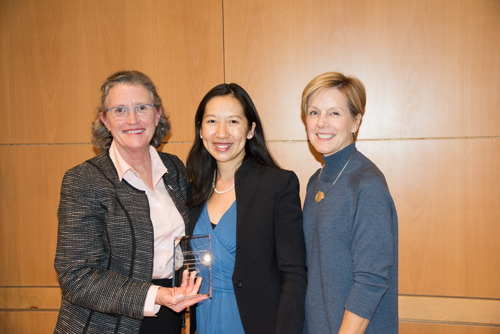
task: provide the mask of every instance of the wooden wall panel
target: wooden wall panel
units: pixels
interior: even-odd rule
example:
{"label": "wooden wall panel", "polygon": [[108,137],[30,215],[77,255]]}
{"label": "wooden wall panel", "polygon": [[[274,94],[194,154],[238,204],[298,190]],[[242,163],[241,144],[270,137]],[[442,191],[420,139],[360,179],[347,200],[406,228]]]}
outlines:
{"label": "wooden wall panel", "polygon": [[169,139],[181,141],[192,140],[194,133],[191,125],[196,107],[200,99],[209,89],[223,81],[222,42],[222,13],[220,1],[155,1],[113,0],[109,1],[87,0],[70,1],[60,0],[41,1],[29,0],[7,0],[2,2],[0,14],[2,54],[0,58],[0,72],[3,78],[0,82],[0,100],[5,101],[2,110],[5,131],[0,134],[0,143],[88,143],[90,139],[89,131],[94,109],[99,101],[99,88],[106,77],[117,70],[136,69],[148,74],[158,87],[166,108],[172,115],[173,130]]}
{"label": "wooden wall panel", "polygon": [[306,142],[269,142],[268,146],[270,150],[280,167],[289,170],[293,170],[298,176],[300,184],[300,191],[302,202],[303,202],[305,198],[307,185],[310,177],[322,166],[323,161],[320,156],[314,155],[311,151],[311,146]]}
{"label": "wooden wall panel", "polygon": [[500,300],[484,299],[459,298],[426,297],[406,296],[399,296],[399,315],[400,321],[410,321],[450,323],[489,326],[496,326],[500,328]]}
{"label": "wooden wall panel", "polygon": [[58,310],[60,306],[62,292],[58,285],[54,287],[23,287],[19,288],[15,287],[14,288],[8,287],[0,287],[0,310],[8,309],[13,310]]}
{"label": "wooden wall panel", "polygon": [[421,333],[430,334],[500,334],[500,327],[475,326],[454,325],[444,324],[418,323],[404,322],[400,322],[400,334],[423,334]]}
{"label": "wooden wall panel", "polygon": [[224,6],[226,81],[241,83],[255,100],[272,140],[305,140],[305,135],[300,118],[300,96],[305,85],[315,76],[326,71],[340,71],[357,76],[366,84],[368,95],[367,113],[358,138],[402,138],[480,136],[498,136],[499,116],[495,108],[500,102],[500,42],[500,2],[487,0],[396,1],[392,0],[366,1],[321,0],[265,1],[226,0]]}
{"label": "wooden wall panel", "polygon": [[500,139],[482,139],[480,140],[431,140],[364,142],[359,143],[360,150],[373,160],[385,174],[398,211],[400,231],[400,294],[406,294],[495,298],[500,298],[500,258],[500,247],[497,241],[500,234],[498,198],[500,198],[500,175],[495,167],[500,165]]}
{"label": "wooden wall panel", "polygon": [[0,333],[19,334],[29,334],[33,333],[42,334],[48,334],[53,333],[57,321],[58,311],[10,311],[8,312],[0,311]]}
{"label": "wooden wall panel", "polygon": [[[30,0],[10,1],[2,1],[2,9],[0,13],[2,55],[0,59],[0,69],[3,79],[0,84],[0,100],[5,101],[2,113],[4,119],[5,129],[0,136],[0,143],[29,143],[52,142],[62,135],[71,133],[82,136],[84,129],[88,129],[88,117],[75,110],[85,110],[94,101],[78,101],[77,94],[81,78],[76,80],[78,51],[77,39],[72,36],[78,35],[76,15],[79,11],[77,1],[34,1]],[[68,125],[74,122],[77,126]]]}
{"label": "wooden wall panel", "polygon": [[177,156],[182,160],[184,164],[186,164],[187,158],[190,150],[192,146],[192,143],[183,143],[175,142],[173,143],[167,143],[162,145],[159,149],[160,151],[176,155]]}
{"label": "wooden wall panel", "polygon": [[31,145],[29,146],[0,146],[0,178],[2,182],[0,193],[1,220],[0,229],[0,253],[2,257],[0,264],[0,286],[58,286],[57,276],[53,268],[57,237],[57,211],[61,183],[64,172],[75,165],[95,155],[92,145],[45,146]]}

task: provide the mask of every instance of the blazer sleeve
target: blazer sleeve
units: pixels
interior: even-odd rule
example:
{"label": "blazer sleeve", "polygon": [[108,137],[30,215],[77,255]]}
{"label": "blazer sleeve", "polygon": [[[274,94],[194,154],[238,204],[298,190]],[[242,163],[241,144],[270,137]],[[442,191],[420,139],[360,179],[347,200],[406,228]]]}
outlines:
{"label": "blazer sleeve", "polygon": [[105,225],[106,217],[105,203],[102,199],[105,186],[94,181],[91,173],[80,165],[70,170],[65,174],[61,189],[61,197],[58,212],[58,237],[55,261],[55,269],[58,274],[63,299],[71,303],[87,309],[105,313],[117,314],[137,319],[143,319],[143,310],[147,292],[151,284],[127,277],[125,273],[121,274],[109,268],[110,260],[110,252]]}
{"label": "blazer sleeve", "polygon": [[307,281],[306,271],[305,244],[303,230],[303,220],[299,190],[299,182],[297,176],[292,172],[288,172],[288,177],[285,181],[284,186],[277,197],[275,207],[275,234],[276,252],[278,267],[283,277],[277,317],[277,322],[276,333],[302,333],[305,315],[305,296]]}

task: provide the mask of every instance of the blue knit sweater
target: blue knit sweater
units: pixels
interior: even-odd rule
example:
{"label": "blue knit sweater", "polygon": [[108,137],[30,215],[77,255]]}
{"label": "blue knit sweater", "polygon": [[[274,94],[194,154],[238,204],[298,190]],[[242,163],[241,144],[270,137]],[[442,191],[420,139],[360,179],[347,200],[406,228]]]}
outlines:
{"label": "blue knit sweater", "polygon": [[[398,332],[398,226],[396,210],[384,177],[380,170],[360,152],[356,152],[336,183],[318,205],[315,200],[319,170],[309,180],[304,207],[304,231],[306,243],[308,274],[308,283],[306,295],[306,316],[305,333],[337,333],[341,325],[345,309],[362,317],[371,320],[365,333],[380,333],[389,334]],[[317,188],[325,193],[329,188],[355,150],[355,143],[324,159],[325,165]]]}

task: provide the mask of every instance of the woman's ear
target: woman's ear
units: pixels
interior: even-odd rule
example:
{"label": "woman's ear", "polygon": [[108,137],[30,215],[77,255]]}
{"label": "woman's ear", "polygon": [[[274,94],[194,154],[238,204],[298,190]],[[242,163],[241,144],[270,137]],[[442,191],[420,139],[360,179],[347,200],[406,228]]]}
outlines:
{"label": "woman's ear", "polygon": [[108,126],[106,118],[102,112],[100,114],[100,119],[104,125],[105,125],[108,130],[109,131],[110,131],[109,126]]}
{"label": "woman's ear", "polygon": [[358,113],[355,118],[354,116],[355,123],[354,121],[353,127],[351,132],[354,133],[356,133],[359,129],[361,122],[362,118],[362,114],[360,113]]}
{"label": "woman's ear", "polygon": [[248,131],[247,135],[247,139],[251,139],[254,135],[255,130],[256,126],[256,124],[254,121],[252,124],[252,128]]}
{"label": "woman's ear", "polygon": [[158,126],[161,116],[161,115],[163,111],[161,107],[158,108],[158,110],[156,119],[155,123],[156,122],[155,126]]}

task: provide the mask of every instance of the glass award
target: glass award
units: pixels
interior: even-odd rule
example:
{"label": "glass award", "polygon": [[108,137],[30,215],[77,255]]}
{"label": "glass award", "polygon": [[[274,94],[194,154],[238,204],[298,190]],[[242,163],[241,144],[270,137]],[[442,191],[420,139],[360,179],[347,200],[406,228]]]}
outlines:
{"label": "glass award", "polygon": [[211,298],[212,291],[211,282],[211,258],[210,235],[193,235],[189,236],[185,236],[174,238],[173,277],[173,288],[180,287],[184,270],[188,270],[189,274],[194,271],[196,271],[196,277],[202,277],[202,283],[198,294],[204,294]]}

